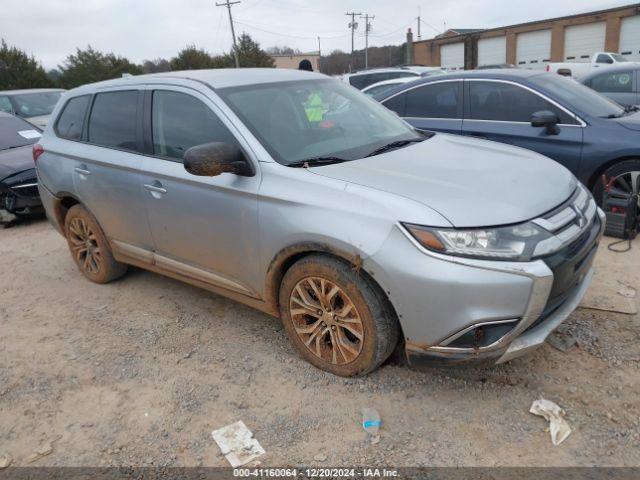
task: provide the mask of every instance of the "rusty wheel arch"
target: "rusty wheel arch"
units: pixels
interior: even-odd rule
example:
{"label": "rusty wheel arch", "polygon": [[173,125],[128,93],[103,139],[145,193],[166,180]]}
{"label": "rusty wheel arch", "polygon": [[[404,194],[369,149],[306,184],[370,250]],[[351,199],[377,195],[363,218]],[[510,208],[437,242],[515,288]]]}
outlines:
{"label": "rusty wheel arch", "polygon": [[278,298],[283,277],[289,268],[299,260],[309,255],[320,254],[330,256],[346,263],[357,272],[366,278],[385,300],[390,313],[398,318],[397,313],[389,297],[389,292],[385,291],[372,275],[363,268],[363,258],[357,253],[352,253],[322,244],[311,242],[305,242],[287,247],[279,252],[272,261],[267,272],[265,294],[265,301],[272,315],[279,317],[280,313]]}

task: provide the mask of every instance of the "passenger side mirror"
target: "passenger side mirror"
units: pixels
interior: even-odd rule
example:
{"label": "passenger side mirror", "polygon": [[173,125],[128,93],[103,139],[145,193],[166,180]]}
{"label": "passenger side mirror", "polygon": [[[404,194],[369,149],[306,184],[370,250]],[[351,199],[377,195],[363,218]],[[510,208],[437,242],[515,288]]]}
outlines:
{"label": "passenger side mirror", "polygon": [[572,70],[567,68],[561,68],[557,70],[557,74],[563,76],[568,77],[572,77]]}
{"label": "passenger side mirror", "polygon": [[531,127],[546,127],[546,133],[550,135],[557,135],[560,130],[558,124],[560,121],[557,115],[550,111],[540,111],[533,113],[531,119]]}
{"label": "passenger side mirror", "polygon": [[214,177],[226,173],[231,173],[242,176],[253,176],[254,172],[253,168],[240,149],[227,143],[219,142],[213,142],[192,147],[187,150],[184,155],[184,167],[186,171],[194,175]]}

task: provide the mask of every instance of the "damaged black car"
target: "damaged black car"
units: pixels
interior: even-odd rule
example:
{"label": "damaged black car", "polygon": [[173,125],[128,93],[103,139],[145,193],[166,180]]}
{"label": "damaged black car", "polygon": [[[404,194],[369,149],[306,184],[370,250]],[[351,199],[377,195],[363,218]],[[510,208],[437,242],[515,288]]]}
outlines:
{"label": "damaged black car", "polygon": [[43,210],[38,191],[36,173],[32,155],[32,145],[41,137],[41,130],[22,119],[4,112],[0,112],[0,209],[5,210],[16,216],[30,216],[43,214]]}

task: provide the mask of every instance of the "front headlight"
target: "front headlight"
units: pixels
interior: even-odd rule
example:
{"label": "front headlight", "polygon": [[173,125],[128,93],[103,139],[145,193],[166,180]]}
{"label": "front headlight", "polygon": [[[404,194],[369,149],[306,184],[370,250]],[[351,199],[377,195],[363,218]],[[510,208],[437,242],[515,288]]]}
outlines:
{"label": "front headlight", "polygon": [[467,229],[456,229],[434,228],[408,224],[402,224],[416,240],[425,248],[437,252],[452,255],[481,259],[528,261],[532,258],[536,245],[541,241],[551,237],[550,233],[531,222],[512,226],[493,228]]}

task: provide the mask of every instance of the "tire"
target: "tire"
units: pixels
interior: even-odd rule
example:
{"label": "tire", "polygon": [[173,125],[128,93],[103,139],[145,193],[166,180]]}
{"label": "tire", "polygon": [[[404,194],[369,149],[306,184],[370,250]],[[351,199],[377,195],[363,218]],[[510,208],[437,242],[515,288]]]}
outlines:
{"label": "tire", "polygon": [[319,369],[344,377],[364,375],[376,369],[391,355],[398,342],[400,328],[394,313],[380,289],[351,265],[346,262],[327,255],[314,254],[299,260],[284,275],[279,294],[280,313],[286,333],[299,355]]}
{"label": "tire", "polygon": [[93,282],[101,284],[108,283],[123,276],[127,270],[127,265],[116,261],[104,234],[96,219],[81,205],[75,205],[69,209],[65,218],[65,234],[71,255],[82,274]]}
{"label": "tire", "polygon": [[[606,170],[604,174],[608,181],[613,177],[621,177],[621,180],[617,180],[614,186],[626,191],[630,191],[623,182],[629,183],[629,178],[632,172],[636,172],[640,173],[640,159],[633,159],[622,161],[613,165]],[[592,192],[596,201],[599,206],[602,206],[604,188],[602,182],[601,178],[597,178],[592,189]],[[637,187],[635,193],[639,193]]]}

